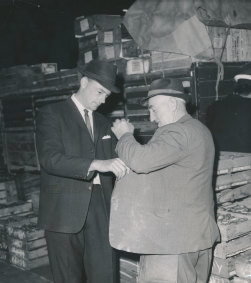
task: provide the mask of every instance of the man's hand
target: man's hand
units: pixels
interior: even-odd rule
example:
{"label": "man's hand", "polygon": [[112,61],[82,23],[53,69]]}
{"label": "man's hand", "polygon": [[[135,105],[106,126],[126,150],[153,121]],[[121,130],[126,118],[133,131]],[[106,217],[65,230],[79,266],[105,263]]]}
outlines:
{"label": "man's hand", "polygon": [[130,169],[126,166],[122,160],[118,158],[113,158],[115,159],[103,160],[94,160],[91,164],[89,170],[90,171],[107,172],[111,172],[115,175],[117,179],[119,179],[126,175],[129,171]]}
{"label": "man's hand", "polygon": [[126,133],[132,133],[133,135],[134,130],[134,126],[128,121],[124,119],[118,120],[120,119],[116,119],[114,123],[113,122],[113,127],[111,128],[113,132],[117,138],[118,139],[119,139]]}

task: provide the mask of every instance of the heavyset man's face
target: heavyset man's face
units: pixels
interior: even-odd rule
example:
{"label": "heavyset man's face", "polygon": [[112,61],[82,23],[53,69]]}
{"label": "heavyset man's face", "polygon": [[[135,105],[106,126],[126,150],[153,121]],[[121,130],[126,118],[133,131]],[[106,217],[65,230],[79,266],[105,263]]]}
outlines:
{"label": "heavyset man's face", "polygon": [[169,102],[169,97],[161,95],[157,95],[149,99],[149,103],[148,105],[150,113],[150,120],[151,122],[155,122],[157,123],[159,127],[163,126],[167,124],[173,123],[173,104],[170,100]]}

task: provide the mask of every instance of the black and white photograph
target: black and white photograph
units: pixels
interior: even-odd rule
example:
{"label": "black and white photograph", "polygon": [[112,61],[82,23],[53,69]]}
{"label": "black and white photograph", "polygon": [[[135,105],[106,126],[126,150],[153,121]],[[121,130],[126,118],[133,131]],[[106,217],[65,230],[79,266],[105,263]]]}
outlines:
{"label": "black and white photograph", "polygon": [[251,0],[10,0],[0,0],[0,283],[251,283]]}

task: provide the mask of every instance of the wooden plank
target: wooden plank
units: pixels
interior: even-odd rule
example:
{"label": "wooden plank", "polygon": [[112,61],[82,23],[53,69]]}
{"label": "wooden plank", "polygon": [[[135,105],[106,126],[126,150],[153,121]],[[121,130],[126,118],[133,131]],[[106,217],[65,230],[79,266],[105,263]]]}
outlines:
{"label": "wooden plank", "polygon": [[217,257],[224,259],[241,253],[250,249],[251,249],[251,233],[249,233],[249,234],[239,238],[226,242],[222,242],[216,245],[214,252],[214,256]]}
{"label": "wooden plank", "polygon": [[10,216],[11,215],[18,214],[22,212],[32,211],[32,206],[31,202],[24,202],[26,203],[18,202],[20,203],[15,203],[8,205],[0,205],[0,217]]}
{"label": "wooden plank", "polygon": [[216,276],[212,274],[211,275],[209,281],[209,283],[232,283],[232,280],[230,279],[217,276]]}
{"label": "wooden plank", "polygon": [[243,278],[251,280],[251,250],[248,251],[248,252],[242,255],[236,259],[235,264],[235,268],[237,276]]}
{"label": "wooden plank", "polygon": [[9,247],[14,247],[28,251],[30,251],[36,249],[40,247],[46,246],[46,242],[45,238],[41,238],[32,240],[30,241],[22,240],[14,238],[8,237],[8,243]]}
{"label": "wooden plank", "polygon": [[[230,278],[237,274],[236,265],[236,264],[244,262],[243,258],[247,257],[250,255],[251,251],[251,249],[247,251],[238,255],[224,259],[216,257],[213,258],[212,273],[212,274],[217,276],[226,278]],[[251,269],[245,268],[245,270],[251,270]],[[244,273],[240,273],[238,274],[242,274]],[[242,266],[241,263],[240,266]]]}
{"label": "wooden plank", "polygon": [[226,212],[228,212],[238,217],[245,217],[249,219],[251,219],[251,197],[247,197],[247,198],[237,201],[233,202],[229,202],[225,203],[218,207],[217,211],[221,213]]}
{"label": "wooden plank", "polygon": [[28,270],[36,268],[42,266],[47,265],[49,264],[49,260],[47,255],[46,255],[42,257],[31,260],[28,261],[18,257],[15,255],[10,255],[10,263],[13,265],[25,270]]}
{"label": "wooden plank", "polygon": [[251,169],[251,154],[246,154],[243,156],[228,156],[228,158],[220,159],[219,158],[217,169],[217,174],[227,174],[240,171],[247,170]]}
{"label": "wooden plank", "polygon": [[11,237],[22,240],[31,241],[42,238],[44,238],[44,230],[38,229],[36,224],[32,223],[26,224],[14,223],[16,224],[9,224],[7,228],[8,237],[13,238]]}
{"label": "wooden plank", "polygon": [[251,232],[251,220],[243,216],[241,217],[234,216],[233,214],[226,212],[222,213],[217,213],[217,223],[220,231],[221,237],[221,241],[226,242],[234,239],[244,235],[250,232]]}
{"label": "wooden plank", "polygon": [[22,249],[16,248],[15,246],[11,246],[10,245],[9,250],[10,255],[14,255],[17,257],[29,261],[27,260],[31,260],[48,255],[47,246],[41,247],[37,249],[29,251],[26,251]]}
{"label": "wooden plank", "polygon": [[246,279],[244,278],[238,277],[234,277],[232,283],[251,283],[251,280]]}
{"label": "wooden plank", "polygon": [[223,175],[217,176],[216,181],[215,190],[218,191],[236,186],[244,185],[250,182],[251,182],[251,170],[246,170],[248,171],[239,172],[232,174]]}
{"label": "wooden plank", "polygon": [[218,191],[216,192],[217,204],[219,204],[227,202],[232,202],[232,201],[247,197],[247,196],[251,196],[251,183],[248,183],[248,184],[241,186],[229,189]]}

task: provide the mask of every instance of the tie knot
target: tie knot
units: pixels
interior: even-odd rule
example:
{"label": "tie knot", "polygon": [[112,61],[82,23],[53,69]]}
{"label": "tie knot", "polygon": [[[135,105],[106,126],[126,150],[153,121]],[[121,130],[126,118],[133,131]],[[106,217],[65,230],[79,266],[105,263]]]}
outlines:
{"label": "tie knot", "polygon": [[84,109],[85,114],[89,115],[88,114],[88,110],[86,109]]}

